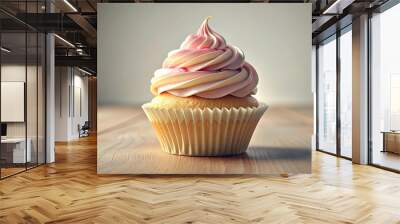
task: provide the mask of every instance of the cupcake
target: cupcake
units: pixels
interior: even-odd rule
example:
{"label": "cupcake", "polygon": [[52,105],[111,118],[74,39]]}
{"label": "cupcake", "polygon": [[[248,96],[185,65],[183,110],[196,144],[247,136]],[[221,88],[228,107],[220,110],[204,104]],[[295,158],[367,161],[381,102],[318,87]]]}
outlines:
{"label": "cupcake", "polygon": [[209,27],[208,22],[209,18],[206,18],[196,34],[189,35],[181,45],[179,49],[170,52],[164,61],[161,69],[156,70],[151,81],[151,92],[155,96],[152,101],[142,106],[156,133],[163,151],[174,155],[197,156],[223,156],[240,154],[246,151],[258,122],[267,108],[267,105],[259,102],[252,96],[256,93],[256,88],[258,81],[258,74],[252,65],[245,61],[243,52],[238,48],[227,44],[224,38]]}

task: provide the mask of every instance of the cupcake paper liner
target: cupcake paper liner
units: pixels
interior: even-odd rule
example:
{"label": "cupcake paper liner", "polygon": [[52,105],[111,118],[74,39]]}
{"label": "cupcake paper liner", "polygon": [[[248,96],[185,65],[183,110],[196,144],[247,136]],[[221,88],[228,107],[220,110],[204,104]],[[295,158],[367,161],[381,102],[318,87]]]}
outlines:
{"label": "cupcake paper liner", "polygon": [[168,153],[176,155],[195,156],[224,156],[241,154],[247,150],[250,140],[259,120],[268,107],[266,104],[261,104],[257,107],[223,108],[209,108],[201,109],[197,108],[191,109],[168,109],[152,107],[150,102],[142,106],[156,133],[161,146],[162,150]]}

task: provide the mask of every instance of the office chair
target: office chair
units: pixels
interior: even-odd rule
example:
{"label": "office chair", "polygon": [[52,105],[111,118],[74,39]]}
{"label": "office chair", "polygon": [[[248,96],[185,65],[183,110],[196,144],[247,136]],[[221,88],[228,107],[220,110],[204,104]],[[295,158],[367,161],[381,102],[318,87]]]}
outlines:
{"label": "office chair", "polygon": [[90,125],[89,121],[85,121],[85,122],[80,128],[80,125],[78,125],[79,133],[79,138],[82,137],[87,137],[89,134]]}

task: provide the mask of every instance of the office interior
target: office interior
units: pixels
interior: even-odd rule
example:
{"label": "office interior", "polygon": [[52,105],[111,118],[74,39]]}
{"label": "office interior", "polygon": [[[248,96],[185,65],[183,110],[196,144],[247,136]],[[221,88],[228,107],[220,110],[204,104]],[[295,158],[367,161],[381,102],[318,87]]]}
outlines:
{"label": "office interior", "polygon": [[[398,41],[400,34],[394,27],[400,22],[400,5],[390,1],[375,8],[368,9],[366,14],[355,19],[349,17],[354,15],[343,16],[337,29],[332,31],[326,30],[324,35],[313,39],[314,44],[313,51],[315,86],[315,108],[316,112],[315,145],[316,150],[327,153],[359,163],[366,164],[398,172],[400,168],[399,121],[399,67],[395,56],[400,48]],[[362,140],[352,138],[355,132],[361,133]],[[358,147],[351,146],[356,141],[361,141],[362,146]],[[362,122],[357,128],[351,125],[355,122]],[[357,111],[353,111],[353,106],[360,107]],[[365,76],[358,77],[356,73],[361,73]],[[354,67],[355,62],[358,67]],[[352,102],[355,98],[357,102]]]}
{"label": "office interior", "polygon": [[[64,10],[63,6],[70,7],[59,1],[2,1],[0,15],[1,61],[1,116],[0,173],[1,179],[20,173],[41,165],[55,162],[55,144],[71,141],[96,133],[96,73],[94,40],[90,38],[90,44],[80,32],[66,27],[59,27],[60,24],[47,24],[48,19],[39,17],[50,13],[54,15]],[[85,57],[86,61],[78,60]],[[52,20],[58,21],[59,17]],[[67,39],[72,37],[72,41]]]}
{"label": "office interior", "polygon": [[[57,0],[2,0],[0,4],[0,24],[1,106],[0,183],[5,185],[14,178],[27,177],[37,170],[57,167],[57,156],[63,156],[63,166],[74,167],[75,163],[65,165],[65,157],[83,149],[87,138],[95,145],[97,124],[96,102],[96,4],[118,2],[151,4],[167,1]],[[235,2],[259,4],[298,3],[312,3],[312,55],[304,55],[312,58],[312,91],[314,98],[314,132],[311,137],[313,153],[313,171],[317,173],[328,170],[337,170],[337,172],[329,172],[330,178],[360,175],[395,175],[400,172],[400,65],[398,61],[400,49],[400,2],[396,0],[282,0],[252,1],[235,1]],[[374,184],[368,194],[379,198]],[[395,213],[382,213],[395,218],[387,221],[398,221]],[[397,184],[388,180],[379,179],[380,184]],[[336,159],[320,165],[321,158]],[[331,189],[333,181],[321,187]],[[318,176],[316,180],[320,183],[326,181]],[[348,190],[353,181],[342,188]],[[339,165],[351,161],[348,167]],[[63,151],[67,144],[71,144],[67,151]],[[91,168],[89,172],[95,172],[95,168]],[[89,159],[96,160],[93,154]],[[399,209],[393,204],[392,209]]]}

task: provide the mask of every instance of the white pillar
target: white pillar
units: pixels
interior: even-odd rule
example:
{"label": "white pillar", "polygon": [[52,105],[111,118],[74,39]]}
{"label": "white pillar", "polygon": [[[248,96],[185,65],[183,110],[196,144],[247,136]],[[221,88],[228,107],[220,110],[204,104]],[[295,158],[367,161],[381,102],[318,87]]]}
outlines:
{"label": "white pillar", "polygon": [[72,92],[71,94],[72,86],[72,68],[64,66],[58,66],[55,70],[55,141],[68,141],[72,139],[71,134],[72,112],[71,108],[72,100]]}
{"label": "white pillar", "polygon": [[[46,163],[50,163],[55,162],[55,146],[54,142],[55,126],[55,45],[54,34],[50,33],[46,35]],[[51,1],[46,1],[46,12],[54,12],[54,6]]]}
{"label": "white pillar", "polygon": [[54,143],[55,123],[55,51],[54,34],[47,34],[46,39],[46,46],[47,50],[46,55],[47,64],[46,79],[46,134],[46,163],[51,163],[55,161],[55,147]]}
{"label": "white pillar", "polygon": [[352,28],[352,65],[352,72],[353,76],[352,83],[352,92],[353,96],[352,105],[352,159],[354,163],[363,164],[368,164],[368,15],[365,14],[353,19]]}

